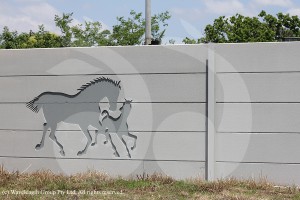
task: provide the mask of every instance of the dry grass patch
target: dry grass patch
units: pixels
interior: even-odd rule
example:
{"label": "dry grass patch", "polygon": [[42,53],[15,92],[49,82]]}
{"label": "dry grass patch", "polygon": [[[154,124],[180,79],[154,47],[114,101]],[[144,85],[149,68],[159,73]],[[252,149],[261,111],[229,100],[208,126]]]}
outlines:
{"label": "dry grass patch", "polygon": [[[219,180],[214,182],[209,182],[199,179],[180,181],[159,174],[149,175],[144,174],[128,179],[120,178],[111,178],[106,174],[94,171],[91,171],[70,176],[66,176],[61,174],[55,174],[50,171],[39,171],[32,173],[7,172],[2,166],[0,169],[0,199],[194,199],[205,200],[209,199],[226,200],[239,200],[276,199],[280,200],[285,199],[300,199],[300,192],[298,187],[276,187],[265,180],[257,181],[251,180],[241,181],[234,179]],[[31,192],[36,192],[36,194],[28,194]]]}

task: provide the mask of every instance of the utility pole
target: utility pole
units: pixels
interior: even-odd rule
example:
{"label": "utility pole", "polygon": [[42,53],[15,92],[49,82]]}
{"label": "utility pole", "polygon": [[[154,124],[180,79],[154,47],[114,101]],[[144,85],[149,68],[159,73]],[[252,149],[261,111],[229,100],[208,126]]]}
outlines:
{"label": "utility pole", "polygon": [[145,45],[147,45],[151,44],[151,0],[145,0],[145,18],[146,22],[145,25],[146,23],[145,32]]}

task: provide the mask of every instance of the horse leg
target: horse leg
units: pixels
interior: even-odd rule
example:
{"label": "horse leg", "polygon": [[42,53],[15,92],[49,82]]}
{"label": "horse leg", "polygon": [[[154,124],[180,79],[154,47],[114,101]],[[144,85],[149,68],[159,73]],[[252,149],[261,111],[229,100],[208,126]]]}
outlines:
{"label": "horse leg", "polygon": [[129,158],[131,158],[131,155],[127,146],[127,144],[122,136],[123,135],[119,136],[125,146],[128,153]]}
{"label": "horse leg", "polygon": [[51,131],[49,136],[51,140],[53,140],[59,147],[60,148],[60,152],[61,156],[65,156],[65,153],[63,149],[63,146],[58,142],[56,137],[55,134],[57,126],[57,124],[56,124],[52,126],[51,127]]}
{"label": "horse leg", "polygon": [[95,137],[94,141],[91,145],[91,146],[95,146],[97,143],[97,139],[99,132],[98,130],[95,130]]}
{"label": "horse leg", "polygon": [[[113,142],[110,134],[107,135],[109,135],[109,139],[111,143],[113,150],[115,151],[114,154],[116,157],[120,157],[120,156],[116,148],[116,147]],[[107,133],[107,130],[106,131]]]}
{"label": "horse leg", "polygon": [[95,140],[91,145],[91,146],[95,146],[97,143],[97,139],[100,132],[105,135],[105,139],[106,139],[104,142],[104,144],[107,144],[108,142],[108,134],[107,129],[104,129],[103,123],[102,125],[100,121],[97,121],[99,122],[95,122],[95,123],[91,125],[98,129],[98,130],[95,131]]}
{"label": "horse leg", "polygon": [[92,138],[88,130],[89,129],[82,129],[82,130],[85,135],[87,139],[87,143],[84,149],[83,150],[78,152],[77,155],[77,156],[81,156],[81,155],[86,153],[88,147],[91,143],[92,142]]}
{"label": "horse leg", "polygon": [[137,136],[136,136],[132,134],[127,131],[125,132],[120,132],[119,135],[120,133],[119,137],[122,141],[125,146],[129,156],[131,159],[131,155],[129,150],[127,144],[124,139],[123,136],[127,136],[134,139],[134,144],[131,148],[131,150],[135,149],[136,147]]}
{"label": "horse leg", "polygon": [[134,139],[134,144],[131,148],[131,150],[134,150],[136,147],[137,136],[132,134],[127,130],[126,132],[122,132],[122,137],[125,136],[127,136],[133,139]]}
{"label": "horse leg", "polygon": [[128,135],[129,137],[134,139],[134,144],[131,148],[131,150],[134,150],[136,147],[137,136],[132,134],[129,132],[128,131]]}
{"label": "horse leg", "polygon": [[[97,140],[97,138],[99,134],[99,132],[100,131],[96,130],[95,135],[95,140],[91,145],[91,146],[95,146],[97,143],[98,138]],[[104,134],[106,141],[105,139],[104,144],[107,144],[108,143],[108,139],[106,138],[109,138],[107,130],[109,129],[106,129],[103,134]]]}
{"label": "horse leg", "polygon": [[43,126],[44,126],[42,138],[40,143],[36,145],[35,149],[38,150],[39,150],[44,146],[44,142],[46,133],[49,128],[49,125],[46,123],[44,123]]}
{"label": "horse leg", "polygon": [[112,141],[109,134],[108,129],[106,128],[103,134],[104,134],[106,141],[105,139],[104,144],[107,144],[108,142],[108,137],[110,140],[112,144]]}

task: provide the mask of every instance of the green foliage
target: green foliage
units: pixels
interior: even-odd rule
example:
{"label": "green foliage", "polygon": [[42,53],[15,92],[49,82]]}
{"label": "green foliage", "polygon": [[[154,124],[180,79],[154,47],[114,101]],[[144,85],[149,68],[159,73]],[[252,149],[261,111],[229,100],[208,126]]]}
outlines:
{"label": "green foliage", "polygon": [[[116,45],[120,45],[124,46],[129,45],[138,45],[142,44],[143,40],[143,36],[145,33],[145,20],[142,16],[142,13],[136,13],[133,9],[130,13],[130,17],[126,19],[123,17],[117,17],[118,25],[113,26],[113,31],[111,37],[114,41]],[[167,22],[171,17],[168,11],[160,14],[152,16],[151,29],[151,31],[153,39],[161,39],[164,37],[165,29],[161,31],[161,27],[165,27],[168,26]]]}
{"label": "green foliage", "polygon": [[[45,29],[43,25],[40,25],[39,28],[38,32],[35,33],[31,32],[29,39],[29,43],[25,41],[23,44],[23,48],[54,48],[61,47],[62,45],[62,38],[56,34],[48,31],[45,31]],[[33,44],[30,46],[25,46],[29,44]],[[27,33],[23,33],[19,35],[26,34]]]}
{"label": "green foliage", "polygon": [[11,32],[7,26],[6,25],[3,29],[3,32],[0,37],[0,47],[3,48],[8,49],[12,49],[16,48],[18,44],[16,43],[18,43],[17,39],[18,33],[15,31]]}
{"label": "green foliage", "polygon": [[111,42],[109,37],[110,35],[110,31],[108,30],[103,30],[102,32],[102,26],[100,22],[85,22],[85,23],[84,27],[82,24],[72,27],[72,32],[74,37],[74,41],[72,42],[72,46],[80,47],[99,46],[109,46],[113,43]]}
{"label": "green foliage", "polygon": [[63,13],[62,17],[55,15],[54,22],[55,20],[55,25],[59,28],[60,28],[62,35],[61,33],[62,41],[62,45],[63,47],[67,47],[71,46],[72,35],[71,28],[70,24],[71,24],[73,20],[72,17],[73,13],[69,13],[67,14]]}
{"label": "green foliage", "polygon": [[[6,26],[4,27],[2,32],[0,35],[0,48],[5,49],[39,48],[74,47],[108,46],[121,45],[137,45],[143,43],[143,36],[145,33],[145,20],[142,16],[142,13],[137,13],[131,10],[129,19],[122,17],[117,17],[118,24],[114,26],[112,32],[103,28],[101,22],[89,22],[85,21],[84,24],[72,25],[73,21],[73,13],[61,14],[63,16],[55,15],[54,19],[55,25],[59,28],[61,33],[57,34],[46,31],[44,26],[40,25],[37,32],[19,33],[16,31],[12,31]],[[161,27],[165,27],[169,25],[165,22],[171,17],[168,11],[152,17],[152,37],[161,39],[164,35],[165,29],[161,31]]]}
{"label": "green foliage", "polygon": [[222,16],[214,20],[214,23],[206,26],[204,32],[204,37],[197,40],[199,41],[188,38],[186,38],[182,41],[187,44],[204,43],[212,42],[215,43],[229,43],[252,42],[269,42],[282,41],[286,37],[300,37],[300,21],[298,16],[290,16],[289,14],[285,14],[279,13],[275,16],[268,14],[263,10],[257,17],[249,17],[237,14],[228,18]]}
{"label": "green foliage", "polygon": [[107,30],[102,30],[102,26],[100,22],[87,22],[87,20],[83,26],[83,24],[79,24],[74,26],[71,25],[73,21],[72,17],[73,13],[68,13],[70,14],[65,14],[61,17],[57,15],[56,15],[54,20],[57,27],[59,27],[61,31],[62,42],[62,46],[65,47],[79,47],[102,46],[107,46],[112,45],[112,42],[109,37],[111,31]]}
{"label": "green foliage", "polygon": [[171,17],[170,13],[167,10],[166,12],[158,14],[159,15],[155,15],[152,17],[151,26],[151,32],[154,40],[156,39],[161,40],[164,36],[166,29],[162,29],[164,30],[160,31],[161,26],[162,27],[166,27],[168,26],[167,19],[168,21]]}
{"label": "green foliage", "polygon": [[144,33],[144,20],[142,17],[142,13],[136,13],[135,11],[131,11],[130,14],[132,16],[127,19],[123,17],[117,17],[118,25],[113,26],[113,28],[112,39],[115,41],[116,45],[123,45],[121,46],[128,45],[132,45],[141,44],[142,42],[142,37]]}
{"label": "green foliage", "polygon": [[35,33],[31,31],[28,33],[24,33],[18,34],[18,32],[16,31],[10,31],[8,27],[4,27],[2,34],[0,36],[0,48],[5,49],[12,49],[33,48],[51,48],[60,47],[62,46],[61,41],[61,37],[53,33],[44,30],[44,26],[42,24],[39,28],[38,32]]}
{"label": "green foliage", "polygon": [[183,43],[188,44],[196,44],[201,42],[199,41],[200,39],[197,40],[188,38],[189,37],[187,37],[183,39]]}

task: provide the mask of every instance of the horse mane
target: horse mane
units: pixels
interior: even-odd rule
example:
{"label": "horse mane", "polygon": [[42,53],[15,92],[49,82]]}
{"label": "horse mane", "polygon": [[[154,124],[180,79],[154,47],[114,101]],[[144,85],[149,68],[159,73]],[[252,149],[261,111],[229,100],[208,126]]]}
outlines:
{"label": "horse mane", "polygon": [[77,90],[82,91],[84,90],[90,86],[100,82],[107,82],[112,84],[117,87],[121,90],[121,87],[120,82],[122,81],[116,81],[106,77],[101,77],[97,78],[83,85]]}
{"label": "horse mane", "polygon": [[[121,91],[121,87],[120,82],[122,81],[116,81],[106,77],[99,77],[81,86],[78,90],[80,91],[79,93],[83,91],[90,86],[101,82],[106,82],[110,83],[116,87],[118,87]],[[46,94],[59,94],[55,92],[45,92],[36,97],[32,100],[26,103],[26,107],[33,111],[34,112],[38,113],[42,105],[37,104],[40,97]],[[62,93],[58,93],[65,96],[71,96],[63,93]]]}

